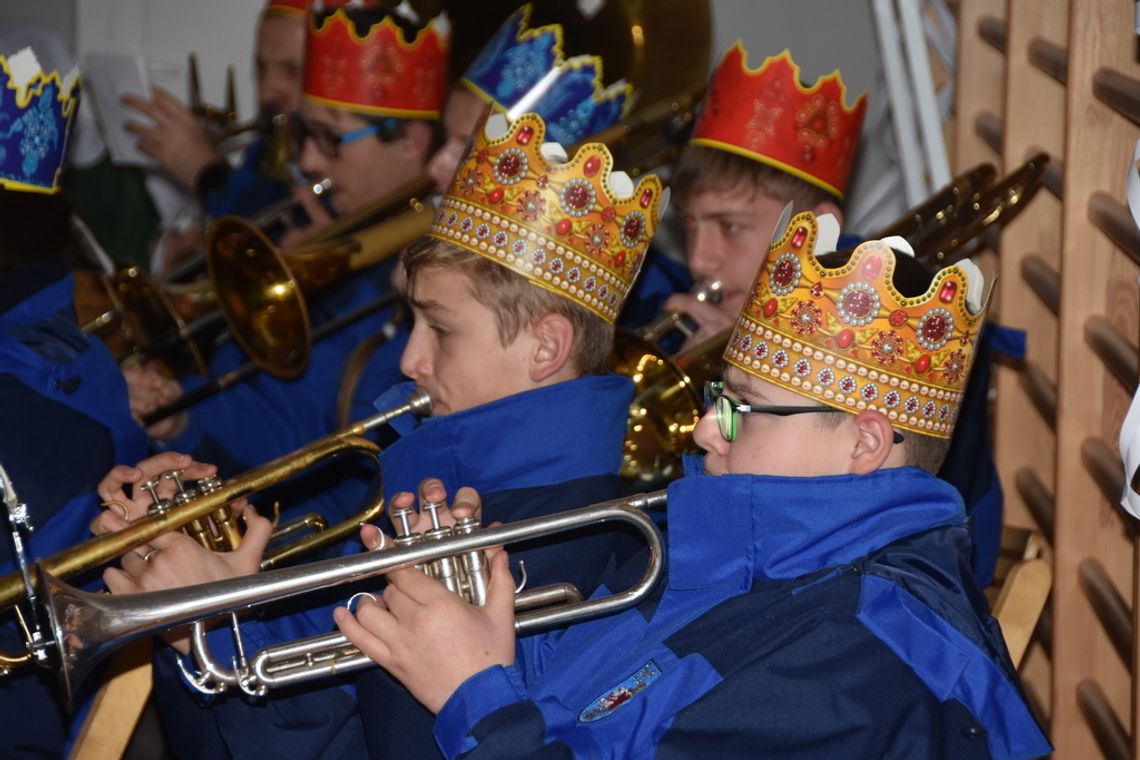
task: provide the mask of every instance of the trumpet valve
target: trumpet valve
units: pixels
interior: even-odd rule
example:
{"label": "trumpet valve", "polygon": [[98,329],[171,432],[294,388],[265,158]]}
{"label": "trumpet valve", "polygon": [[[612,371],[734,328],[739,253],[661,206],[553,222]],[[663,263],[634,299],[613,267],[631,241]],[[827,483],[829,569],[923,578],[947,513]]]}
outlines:
{"label": "trumpet valve", "polygon": [[411,528],[411,518],[414,511],[410,508],[401,508],[393,510],[390,515],[394,521],[399,521],[397,543],[402,538],[409,537],[413,534]]}
{"label": "trumpet valve", "polygon": [[152,516],[164,514],[174,505],[170,500],[159,496],[158,492],[158,488],[161,482],[162,475],[144,482],[140,485],[150,496],[152,503],[148,508],[147,513]]}

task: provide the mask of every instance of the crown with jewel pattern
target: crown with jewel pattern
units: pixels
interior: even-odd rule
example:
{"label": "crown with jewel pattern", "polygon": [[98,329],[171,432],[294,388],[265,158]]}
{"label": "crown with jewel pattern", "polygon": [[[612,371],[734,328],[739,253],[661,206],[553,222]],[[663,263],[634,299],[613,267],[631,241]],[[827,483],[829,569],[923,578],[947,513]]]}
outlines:
{"label": "crown with jewel pattern", "polygon": [[800,84],[799,69],[788,50],[767,59],[756,71],[747,68],[747,54],[738,40],[725,54],[710,80],[701,113],[693,132],[692,143],[735,153],[774,167],[821,188],[840,199],[844,196],[859,140],[867,103],[866,93],[860,95],[851,108],[845,104],[846,89],[838,71],[820,79],[809,88]]}
{"label": "crown with jewel pattern", "polygon": [[668,193],[657,176],[646,173],[635,186],[626,173],[613,171],[613,158],[604,144],[586,143],[569,160],[559,144],[544,144],[545,124],[537,114],[524,114],[509,124],[503,115],[484,116],[476,129],[472,148],[459,168],[428,232],[431,236],[462,247],[499,263],[528,278],[533,284],[568,298],[613,324],[641,267],[649,242],[667,205]]}
{"label": "crown with jewel pattern", "polygon": [[438,119],[445,95],[447,62],[450,40],[449,25],[444,15],[437,16],[420,29],[410,41],[391,15],[386,16],[363,36],[357,34],[354,23],[343,7],[321,20],[311,16],[307,38],[305,60],[304,93],[307,98],[322,105],[350,110],[367,115],[415,119]]}
{"label": "crown with jewel pattern", "polygon": [[529,3],[519,8],[504,22],[467,70],[459,82],[467,89],[505,113],[514,110],[537,113],[544,118],[550,139],[565,145],[570,145],[611,126],[628,113],[634,92],[632,85],[622,80],[603,88],[603,61],[599,55],[581,55],[565,59],[563,49],[563,30],[561,24],[554,23],[535,28],[528,27],[533,7]]}
{"label": "crown with jewel pattern", "polygon": [[892,279],[897,255],[885,241],[867,241],[858,246],[846,264],[836,269],[825,269],[814,253],[820,225],[810,211],[794,216],[779,239],[773,242],[723,356],[728,363],[750,374],[830,406],[854,413],[873,408],[885,414],[897,428],[946,439],[952,432],[969,374],[986,305],[972,295],[981,285],[981,273],[970,261],[939,270],[924,295],[906,298],[895,289]]}
{"label": "crown with jewel pattern", "polygon": [[45,72],[31,48],[25,48],[10,56],[0,55],[0,186],[10,190],[54,194],[59,192],[70,130],[78,108],[80,87],[77,67],[62,76],[58,71]]}

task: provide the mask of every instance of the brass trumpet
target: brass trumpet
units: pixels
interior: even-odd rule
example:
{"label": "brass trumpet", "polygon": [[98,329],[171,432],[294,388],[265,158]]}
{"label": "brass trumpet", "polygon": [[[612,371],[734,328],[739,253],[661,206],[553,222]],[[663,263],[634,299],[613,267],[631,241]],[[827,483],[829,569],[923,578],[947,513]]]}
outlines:
{"label": "brass trumpet", "polygon": [[[665,504],[665,492],[657,491],[481,530],[469,523],[435,538],[412,539],[387,550],[368,552],[180,589],[119,596],[82,592],[57,580],[42,562],[34,568],[52,642],[46,644],[58,657],[60,682],[70,704],[75,689],[96,664],[116,648],[138,638],[275,601],[378,576],[397,569],[437,563],[454,567],[460,563],[475,570],[468,597],[478,602],[487,578],[480,568],[484,549],[536,539],[595,525],[626,522],[642,534],[649,549],[646,571],[629,589],[607,596],[562,604],[562,592],[555,592],[556,605],[518,614],[515,629],[522,634],[549,627],[570,624],[617,612],[639,603],[652,591],[664,570],[664,547],[659,531],[644,511]],[[270,687],[348,672],[371,663],[335,633],[273,648],[254,657],[260,668],[239,662],[234,675],[243,691],[259,695]]]}
{"label": "brass trumpet", "polygon": [[[417,388],[403,404],[381,412],[249,471],[227,483],[178,504],[172,504],[116,533],[99,536],[54,554],[36,563],[45,572],[63,579],[91,570],[160,535],[177,530],[226,508],[229,503],[264,489],[300,473],[318,463],[349,452],[366,456],[379,468],[379,446],[362,436],[368,431],[404,414],[425,414],[430,411],[431,399],[425,391]],[[0,610],[7,610],[18,604],[27,596],[28,587],[22,572],[17,571],[0,577]],[[301,539],[302,548],[290,546],[290,555],[337,540],[349,534],[359,526],[359,521],[354,518],[318,534]],[[0,676],[40,655],[34,651],[17,655],[0,655]],[[378,493],[365,510],[373,517],[383,509],[383,497]]]}

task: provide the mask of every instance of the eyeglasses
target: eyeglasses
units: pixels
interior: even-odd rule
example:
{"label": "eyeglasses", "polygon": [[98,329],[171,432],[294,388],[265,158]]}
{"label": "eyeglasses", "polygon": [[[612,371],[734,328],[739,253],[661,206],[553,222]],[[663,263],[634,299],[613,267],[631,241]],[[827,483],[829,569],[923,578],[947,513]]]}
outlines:
{"label": "eyeglasses", "polygon": [[381,141],[388,142],[396,136],[398,129],[396,119],[387,119],[378,123],[370,123],[358,128],[338,135],[319,125],[312,124],[298,114],[293,114],[290,121],[298,150],[302,147],[306,139],[312,139],[317,150],[329,158],[339,158],[341,147],[372,135],[379,134]]}
{"label": "eyeglasses", "polygon": [[[733,442],[737,436],[739,428],[740,414],[751,413],[761,413],[779,416],[789,416],[808,413],[842,413],[833,407],[817,405],[794,406],[780,405],[755,405],[745,404],[726,394],[724,381],[710,381],[705,383],[704,394],[706,407],[714,409],[719,431],[726,442]],[[904,437],[898,432],[894,430],[894,444],[902,443]]]}

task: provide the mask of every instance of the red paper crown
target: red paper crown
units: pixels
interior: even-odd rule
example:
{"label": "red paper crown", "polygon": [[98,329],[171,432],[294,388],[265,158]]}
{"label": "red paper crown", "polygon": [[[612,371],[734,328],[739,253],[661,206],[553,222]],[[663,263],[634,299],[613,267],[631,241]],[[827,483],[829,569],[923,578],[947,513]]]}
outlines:
{"label": "red paper crown", "polygon": [[[505,116],[495,115],[477,125],[472,150],[460,166],[429,230],[429,235],[460,246],[507,267],[529,279],[534,284],[565,297],[613,323],[638,272],[669,195],[656,175],[646,173],[635,186],[625,173],[613,172],[613,158],[603,143],[584,144],[571,160],[553,162],[543,153],[544,121],[536,114],[524,114],[506,127]],[[494,136],[487,134],[494,126],[504,133]]]}
{"label": "red paper crown", "polygon": [[442,15],[433,19],[409,43],[400,28],[389,15],[375,25],[362,37],[356,33],[353,22],[342,8],[320,22],[314,17],[310,22],[307,44],[304,90],[306,97],[321,104],[371,115],[405,118],[438,118],[445,97],[446,69],[450,36],[447,21]]}
{"label": "red paper crown", "polygon": [[844,411],[880,410],[897,427],[940,438],[948,438],[952,432],[972,364],[979,329],[985,313],[984,298],[973,309],[968,302],[970,280],[982,276],[974,265],[964,262],[939,271],[924,295],[908,298],[897,292],[892,281],[897,256],[884,241],[868,241],[858,246],[847,263],[836,269],[824,269],[814,252],[819,227],[815,216],[805,211],[792,219],[782,237],[773,243],[724,354],[726,362],[764,380]]}
{"label": "red paper crown", "polygon": [[692,143],[732,152],[775,167],[817,186],[842,199],[845,191],[859,139],[867,102],[864,92],[849,109],[845,103],[846,90],[838,71],[819,79],[813,86],[805,88],[800,82],[799,71],[788,50],[766,59],[759,69],[749,71],[743,46],[738,40],[726,53],[711,78],[700,117],[694,129]]}
{"label": "red paper crown", "polygon": [[263,13],[268,14],[295,15],[298,16],[306,14],[312,6],[313,0],[268,0]]}

